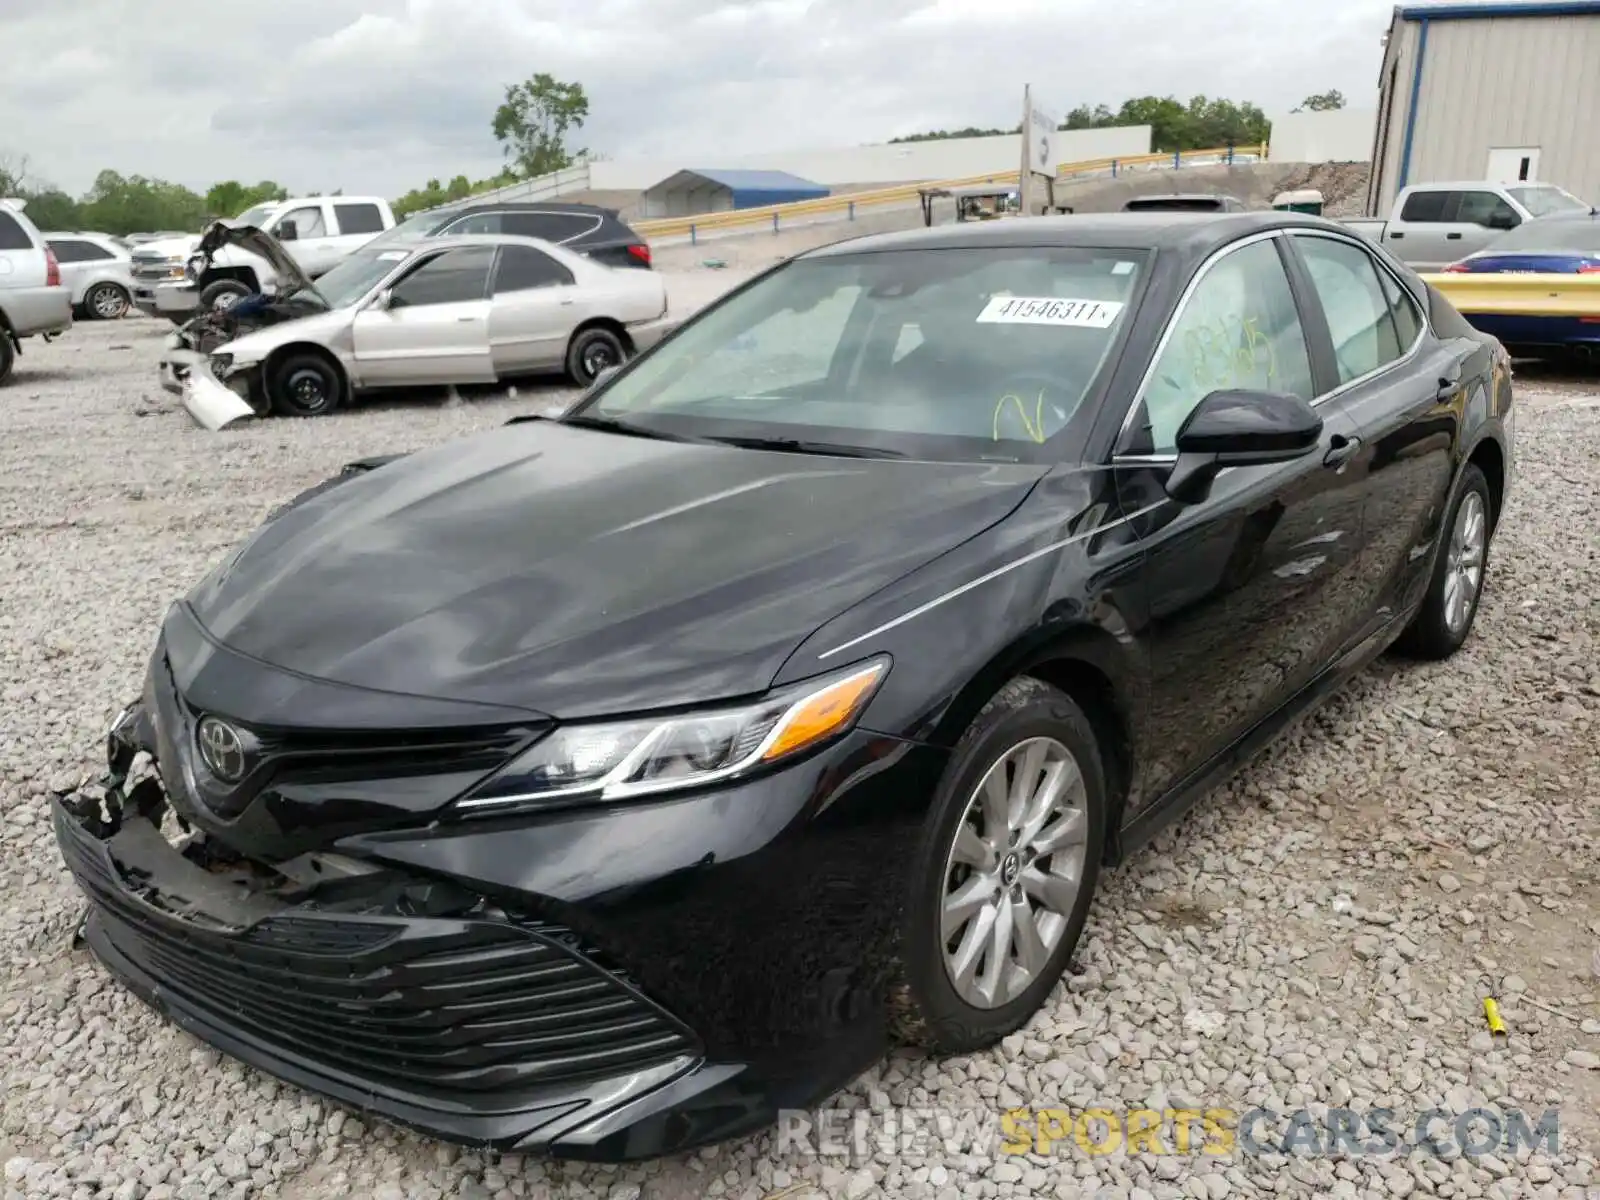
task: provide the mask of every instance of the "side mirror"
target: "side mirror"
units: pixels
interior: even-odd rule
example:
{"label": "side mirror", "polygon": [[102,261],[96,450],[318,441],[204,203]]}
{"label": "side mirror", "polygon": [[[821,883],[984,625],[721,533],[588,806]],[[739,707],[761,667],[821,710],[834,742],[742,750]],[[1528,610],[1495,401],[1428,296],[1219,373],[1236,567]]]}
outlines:
{"label": "side mirror", "polygon": [[389,288],[384,288],[377,293],[371,301],[369,307],[376,311],[387,311],[393,306],[393,291]]}
{"label": "side mirror", "polygon": [[1505,213],[1497,212],[1489,216],[1485,222],[1486,227],[1496,230],[1508,230],[1516,228],[1521,222],[1516,213]]}
{"label": "side mirror", "polygon": [[279,224],[276,236],[280,242],[294,241],[298,239],[298,229],[294,220],[285,220]]}
{"label": "side mirror", "polygon": [[1228,466],[1262,465],[1296,460],[1319,446],[1324,422],[1309,403],[1294,395],[1250,390],[1218,390],[1207,395],[1183,423],[1176,436],[1178,459],[1166,483],[1167,494],[1180,503],[1195,503],[1203,499],[1218,472]]}

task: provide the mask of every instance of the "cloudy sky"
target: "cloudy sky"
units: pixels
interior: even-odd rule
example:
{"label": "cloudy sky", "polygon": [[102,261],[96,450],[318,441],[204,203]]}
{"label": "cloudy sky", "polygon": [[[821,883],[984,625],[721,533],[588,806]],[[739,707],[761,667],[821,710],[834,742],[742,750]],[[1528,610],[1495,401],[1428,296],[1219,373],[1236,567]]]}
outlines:
{"label": "cloudy sky", "polygon": [[719,155],[862,144],[930,128],[1015,123],[1023,81],[1061,113],[1083,101],[1112,104],[1136,94],[1223,95],[1282,112],[1309,93],[1337,86],[1354,105],[1373,105],[1389,0],[1233,0],[1221,6],[1186,0],[207,0],[0,0],[0,155],[28,157],[31,174],[80,193],[102,167],[171,179],[201,190],[218,179],[275,179],[297,192],[335,189],[396,195],[432,176],[490,175],[501,159],[489,125],[505,84],[541,70],[584,85],[592,113],[578,143],[616,158],[672,156],[711,164]]}

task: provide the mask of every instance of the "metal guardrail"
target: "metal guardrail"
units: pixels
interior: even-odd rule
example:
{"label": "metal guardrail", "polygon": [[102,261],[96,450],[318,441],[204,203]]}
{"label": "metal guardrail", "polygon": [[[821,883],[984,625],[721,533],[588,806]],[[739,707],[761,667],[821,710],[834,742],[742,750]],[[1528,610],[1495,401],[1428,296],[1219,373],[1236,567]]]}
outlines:
{"label": "metal guardrail", "polygon": [[1533,274],[1444,272],[1426,274],[1421,277],[1447,298],[1456,309],[1466,315],[1476,314],[1537,317],[1572,317],[1600,322],[1600,274]]}
{"label": "metal guardrail", "polygon": [[[632,221],[632,227],[647,238],[656,240],[687,236],[692,244],[703,234],[769,225],[773,231],[781,230],[783,220],[804,224],[831,219],[854,220],[857,211],[919,202],[921,189],[1015,183],[1020,172],[1013,170],[943,180],[919,182],[810,200],[699,215]],[[1257,162],[1265,157],[1266,145],[1233,147],[1102,158],[1065,164],[1058,167],[1057,178],[1068,179],[1101,175],[1115,177],[1124,172]]]}

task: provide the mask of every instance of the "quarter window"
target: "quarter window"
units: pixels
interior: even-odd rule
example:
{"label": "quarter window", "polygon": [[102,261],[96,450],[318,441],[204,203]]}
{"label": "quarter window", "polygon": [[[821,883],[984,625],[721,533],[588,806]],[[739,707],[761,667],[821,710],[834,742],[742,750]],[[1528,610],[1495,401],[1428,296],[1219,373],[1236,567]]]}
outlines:
{"label": "quarter window", "polygon": [[1376,371],[1400,357],[1415,336],[1402,342],[1393,313],[1391,299],[1384,292],[1376,266],[1366,250],[1344,241],[1321,237],[1299,235],[1295,237],[1325,314],[1332,339],[1341,385]]}
{"label": "quarter window", "polygon": [[1307,344],[1285,270],[1274,240],[1262,240],[1237,249],[1214,262],[1178,313],[1152,372],[1142,400],[1147,434],[1128,448],[1134,452],[1170,453],[1175,450],[1177,430],[1207,394],[1222,389],[1249,389],[1293,394],[1309,400],[1314,392]]}
{"label": "quarter window", "polygon": [[397,308],[465,302],[485,299],[490,266],[493,260],[494,246],[476,245],[447,251],[428,260],[408,275],[392,289],[391,307]]}
{"label": "quarter window", "polygon": [[1416,342],[1423,329],[1423,319],[1418,303],[1410,292],[1399,283],[1388,272],[1380,270],[1379,275],[1388,305],[1396,323],[1402,353],[1408,351]]}

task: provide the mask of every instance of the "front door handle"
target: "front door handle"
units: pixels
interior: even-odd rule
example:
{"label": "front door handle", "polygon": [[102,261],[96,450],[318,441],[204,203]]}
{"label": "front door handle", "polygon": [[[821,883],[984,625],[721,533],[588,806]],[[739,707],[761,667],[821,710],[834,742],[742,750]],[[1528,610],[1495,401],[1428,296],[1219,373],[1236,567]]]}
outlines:
{"label": "front door handle", "polygon": [[1335,434],[1322,462],[1328,467],[1342,467],[1357,455],[1363,445],[1359,437],[1347,437]]}
{"label": "front door handle", "polygon": [[476,318],[472,316],[460,316],[456,318],[458,323],[470,323],[476,320]]}
{"label": "front door handle", "polygon": [[1389,236],[1391,240],[1399,240],[1404,238],[1404,232],[1391,232]]}
{"label": "front door handle", "polygon": [[1459,232],[1451,232],[1446,234],[1446,240],[1461,240],[1463,235]]}

